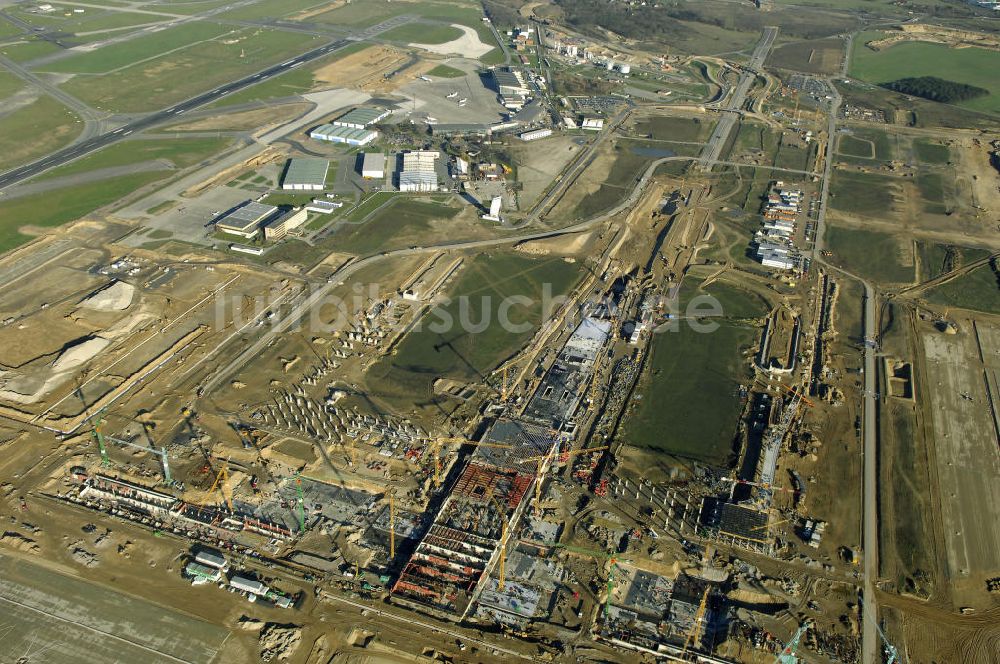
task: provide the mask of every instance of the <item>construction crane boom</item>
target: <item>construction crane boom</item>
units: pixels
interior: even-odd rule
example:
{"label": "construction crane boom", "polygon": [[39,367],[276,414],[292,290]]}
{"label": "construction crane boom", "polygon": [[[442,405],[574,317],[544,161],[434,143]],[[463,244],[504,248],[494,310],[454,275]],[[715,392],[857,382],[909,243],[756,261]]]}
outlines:
{"label": "construction crane boom", "polygon": [[704,630],[705,617],[707,612],[707,602],[710,588],[706,587],[694,618],[694,621],[685,641],[682,653],[686,653],[692,645],[697,648],[702,637]]}
{"label": "construction crane boom", "polygon": [[160,457],[165,483],[169,484],[173,482],[170,469],[167,451],[165,447],[156,448],[109,436],[104,436],[103,439],[122,446],[127,446],[150,452]]}
{"label": "construction crane boom", "polygon": [[501,519],[501,531],[499,568],[498,583],[498,591],[503,592],[505,584],[505,570],[506,548],[508,534],[507,527],[506,511],[503,508],[497,501],[495,496],[491,496],[491,500],[497,509]]}
{"label": "construction crane boom", "polygon": [[93,416],[94,422],[92,433],[98,444],[100,453],[102,460],[102,466],[106,468],[111,466],[103,434],[101,430],[104,423],[104,415],[107,409],[101,409]]}

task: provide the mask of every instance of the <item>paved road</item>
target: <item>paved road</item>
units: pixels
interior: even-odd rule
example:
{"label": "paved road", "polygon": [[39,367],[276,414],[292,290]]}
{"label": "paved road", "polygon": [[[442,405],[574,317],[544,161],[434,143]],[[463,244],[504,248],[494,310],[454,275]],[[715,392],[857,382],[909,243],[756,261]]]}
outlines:
{"label": "paved road", "polygon": [[681,156],[663,158],[651,163],[628,197],[612,209],[576,224],[563,228],[484,240],[449,242],[420,247],[395,250],[367,256],[344,265],[323,284],[298,299],[289,312],[272,325],[258,340],[246,348],[227,364],[218,368],[203,382],[199,391],[203,395],[208,395],[226,379],[266,350],[283,333],[302,320],[316,307],[323,304],[332,290],[358,272],[382,260],[450,250],[468,250],[549,238],[580,232],[591,228],[634,206],[642,195],[646,186],[659,166],[669,161],[692,160],[693,157]]}
{"label": "paved road", "polygon": [[869,283],[863,282],[865,291],[864,300],[864,328],[865,346],[864,357],[863,436],[863,527],[864,573],[862,619],[862,664],[877,664],[882,661],[879,655],[879,638],[877,634],[878,609],[876,605],[874,584],[878,573],[877,467],[876,448],[877,437],[876,422],[877,405],[876,366],[875,362],[877,333],[876,328],[876,298],[874,290]]}
{"label": "paved road", "polygon": [[[880,639],[877,628],[878,618],[874,584],[878,574],[878,497],[876,448],[878,436],[876,427],[877,393],[875,356],[877,341],[876,316],[876,292],[871,284],[840,269],[833,268],[861,282],[864,288],[864,382],[862,432],[863,449],[862,538],[864,554],[862,622],[862,664],[877,664],[880,660]],[[828,265],[822,255],[825,239],[825,227],[834,162],[837,121],[842,99],[831,77],[827,79],[833,97],[829,110],[827,130],[828,139],[813,255],[814,262]],[[852,37],[847,40],[847,54],[842,64],[841,75],[845,75],[849,65]]]}
{"label": "paved road", "polygon": [[399,16],[356,33],[348,38],[338,39],[282,63],[267,68],[255,74],[247,76],[191,98],[176,105],[133,121],[115,130],[80,142],[53,153],[35,162],[12,170],[0,175],[0,192],[6,188],[51,169],[82,157],[121,140],[132,134],[172,120],[177,116],[191,110],[214,102],[230,94],[287,72],[296,67],[325,56],[390,29],[411,21],[410,16]]}
{"label": "paved road", "polygon": [[721,109],[722,113],[718,122],[701,156],[701,161],[705,170],[711,170],[717,162],[742,108],[751,85],[757,76],[756,72],[761,69],[770,51],[778,32],[778,27],[769,26],[765,28],[760,39],[729,100]]}

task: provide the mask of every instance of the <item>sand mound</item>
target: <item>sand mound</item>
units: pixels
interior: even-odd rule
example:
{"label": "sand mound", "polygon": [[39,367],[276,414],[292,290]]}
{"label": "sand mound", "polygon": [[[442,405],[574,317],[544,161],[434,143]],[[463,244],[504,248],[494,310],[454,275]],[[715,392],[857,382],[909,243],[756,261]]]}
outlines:
{"label": "sand mound", "polygon": [[128,283],[116,280],[95,292],[79,303],[80,307],[102,311],[121,311],[130,306],[135,292],[135,287]]}
{"label": "sand mound", "polygon": [[71,371],[92,359],[108,346],[109,340],[99,337],[91,337],[66,348],[53,363],[51,369],[54,374]]}

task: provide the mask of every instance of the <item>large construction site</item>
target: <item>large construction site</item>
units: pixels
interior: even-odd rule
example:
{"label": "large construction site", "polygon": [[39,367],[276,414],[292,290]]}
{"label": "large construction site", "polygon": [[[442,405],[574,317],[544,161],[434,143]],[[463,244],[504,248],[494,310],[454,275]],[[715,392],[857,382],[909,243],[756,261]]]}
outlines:
{"label": "large construction site", "polygon": [[[333,2],[295,14],[283,22],[313,36],[330,11],[342,58],[310,52],[254,75],[281,79],[281,96],[169,111],[164,132],[229,140],[224,149],[55,231],[0,255],[0,595],[11,631],[0,630],[0,651],[18,662],[182,662],[609,661],[887,663],[913,660],[988,662],[996,652],[1000,541],[988,523],[1000,514],[996,364],[999,321],[961,297],[968,279],[995,276],[997,246],[989,223],[962,218],[970,247],[928,245],[934,233],[909,220],[912,280],[872,278],[844,248],[856,220],[829,204],[831,181],[851,140],[837,134],[839,97],[830,79],[764,70],[778,30],[767,26],[732,60],[658,55],[634,43],[598,47],[591,36],[533,13],[550,3],[515,4],[519,25],[497,25],[475,5],[459,25],[413,3],[379,3],[362,28],[356,3]],[[951,148],[964,164],[986,154],[978,136]],[[16,201],[47,185],[32,180],[0,191]],[[880,262],[901,256],[863,237]],[[992,192],[976,178],[975,200],[991,206]],[[885,150],[868,127],[853,141]],[[942,625],[960,635],[953,644],[935,636]],[[298,89],[299,64],[314,86]],[[589,81],[582,93],[567,77]]]}

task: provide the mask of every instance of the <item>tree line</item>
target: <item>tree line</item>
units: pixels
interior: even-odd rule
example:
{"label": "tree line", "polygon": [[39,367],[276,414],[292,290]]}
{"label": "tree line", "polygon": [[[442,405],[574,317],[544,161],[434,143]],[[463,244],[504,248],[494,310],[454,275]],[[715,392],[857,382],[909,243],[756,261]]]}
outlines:
{"label": "tree line", "polygon": [[904,78],[881,84],[884,88],[908,95],[945,103],[959,102],[984,96],[989,94],[988,90],[975,86],[947,80],[932,76]]}

